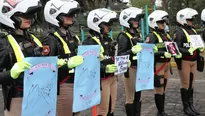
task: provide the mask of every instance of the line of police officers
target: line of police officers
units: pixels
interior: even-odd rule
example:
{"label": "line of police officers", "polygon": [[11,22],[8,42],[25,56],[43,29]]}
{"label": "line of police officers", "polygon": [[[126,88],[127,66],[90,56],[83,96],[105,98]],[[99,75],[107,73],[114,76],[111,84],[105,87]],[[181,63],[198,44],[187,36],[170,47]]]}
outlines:
{"label": "line of police officers", "polygon": [[[4,99],[4,110],[5,116],[21,116],[21,112],[23,92],[23,73],[25,69],[29,69],[31,65],[27,62],[23,61],[23,57],[48,56],[58,56],[58,61],[57,63],[59,68],[58,77],[58,89],[57,112],[57,116],[78,116],[81,114],[72,112],[73,92],[74,75],[75,71],[74,68],[83,63],[83,56],[77,56],[77,49],[80,44],[80,39],[69,29],[73,24],[73,17],[80,11],[79,4],[73,0],[51,0],[46,3],[44,10],[44,16],[46,21],[51,25],[42,42],[31,32],[29,30],[34,21],[35,14],[39,12],[42,7],[39,0],[22,0],[18,1],[4,0],[0,0],[0,20],[2,32],[0,38],[0,85],[1,83]],[[118,18],[116,12],[103,8],[92,10],[88,15],[87,20],[90,36],[81,43],[84,45],[100,45],[101,47],[100,55],[101,67],[101,102],[97,107],[98,116],[113,116],[114,114],[117,94],[117,78],[114,74],[118,67],[114,64],[115,48],[116,44],[118,44],[118,48],[117,55],[130,55],[129,69],[125,74],[124,83],[126,98],[125,107],[127,116],[140,116],[141,112],[141,92],[136,92],[135,88],[137,64],[136,54],[143,48],[136,43],[144,42],[139,30],[141,20],[144,16],[142,9],[132,7],[123,10],[120,14],[119,20],[121,25],[125,27],[125,31],[120,33],[115,41],[108,35],[114,22],[117,22]],[[197,69],[202,71],[204,65],[199,65],[203,63],[203,57],[199,55],[204,51],[204,48],[195,49],[190,44],[190,35],[196,35],[197,33],[194,26],[193,21],[198,14],[196,10],[190,8],[186,8],[179,11],[176,18],[178,23],[178,27],[174,33],[173,40],[165,30],[168,19],[168,13],[161,10],[157,10],[151,13],[148,18],[149,27],[150,27],[152,31],[146,38],[145,42],[155,44],[154,50],[155,56],[155,73],[154,77],[155,95],[155,101],[158,112],[157,116],[167,116],[168,114],[164,112],[165,96],[165,92],[170,74],[170,60],[172,56],[165,48],[164,42],[171,41],[175,41],[176,42],[180,52],[175,58],[180,76],[181,84],[181,95],[184,113],[190,116],[201,115],[193,106],[193,101],[194,81],[196,78]],[[205,25],[205,10],[202,11],[201,18]],[[204,40],[205,29],[202,36]],[[110,102],[111,102],[110,109],[108,111]]]}

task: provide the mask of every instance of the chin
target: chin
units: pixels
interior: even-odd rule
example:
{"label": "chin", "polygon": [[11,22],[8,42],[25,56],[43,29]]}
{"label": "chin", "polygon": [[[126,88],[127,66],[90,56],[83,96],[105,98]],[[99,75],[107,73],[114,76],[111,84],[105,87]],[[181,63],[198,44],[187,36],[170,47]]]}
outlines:
{"label": "chin", "polygon": [[138,28],[138,25],[136,25],[132,27],[137,28]]}
{"label": "chin", "polygon": [[26,26],[21,29],[28,29],[32,26],[28,25],[30,26]]}

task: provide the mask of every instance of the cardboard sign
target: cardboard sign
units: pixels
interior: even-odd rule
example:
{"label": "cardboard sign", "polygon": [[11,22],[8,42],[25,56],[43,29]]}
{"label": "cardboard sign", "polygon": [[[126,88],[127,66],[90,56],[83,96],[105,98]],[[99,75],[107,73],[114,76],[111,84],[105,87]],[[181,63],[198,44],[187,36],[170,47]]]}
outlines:
{"label": "cardboard sign", "polygon": [[190,36],[191,46],[194,48],[199,48],[204,47],[204,43],[200,35],[188,35]]}
{"label": "cardboard sign", "polygon": [[177,45],[176,42],[165,42],[165,44],[167,52],[171,53],[173,57],[174,56],[175,56],[179,54],[179,50]]}
{"label": "cardboard sign", "polygon": [[125,55],[121,56],[116,56],[115,59],[115,64],[117,65],[118,69],[115,73],[115,75],[121,74],[127,72],[129,59],[129,55]]}

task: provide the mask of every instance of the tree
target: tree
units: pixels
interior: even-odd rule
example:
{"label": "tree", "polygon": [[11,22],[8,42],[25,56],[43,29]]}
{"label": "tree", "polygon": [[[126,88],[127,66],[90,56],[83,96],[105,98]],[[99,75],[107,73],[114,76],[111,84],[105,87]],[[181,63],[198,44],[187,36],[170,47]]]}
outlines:
{"label": "tree", "polygon": [[148,4],[148,6],[153,8],[153,7],[155,0],[154,1],[152,0],[131,0],[132,5],[133,7],[144,8],[146,4],[147,6]]}
{"label": "tree", "polygon": [[[171,25],[172,24],[176,24],[176,15],[178,11],[184,8],[185,8],[189,7],[197,10],[200,15],[201,13],[201,12],[204,7],[203,4],[204,6],[204,0],[166,0],[166,6],[167,6],[165,10],[168,12],[170,17],[169,17]],[[200,23],[200,16],[198,16],[197,21],[199,25]]]}

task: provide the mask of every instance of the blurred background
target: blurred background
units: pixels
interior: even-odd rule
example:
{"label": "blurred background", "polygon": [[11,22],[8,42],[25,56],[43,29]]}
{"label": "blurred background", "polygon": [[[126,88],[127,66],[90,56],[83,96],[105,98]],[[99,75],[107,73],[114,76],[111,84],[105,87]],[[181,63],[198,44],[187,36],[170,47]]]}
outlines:
{"label": "blurred background", "polygon": [[[83,39],[87,37],[88,31],[86,22],[87,16],[87,14],[92,10],[98,8],[108,8],[115,11],[119,14],[121,10],[131,6],[134,7],[142,8],[143,9],[145,13],[149,14],[156,9],[161,9],[167,11],[169,14],[169,29],[171,36],[176,28],[176,13],[180,10],[184,8],[189,7],[196,9],[198,11],[199,15],[195,21],[196,27],[198,31],[203,28],[201,24],[200,16],[201,12],[205,7],[204,5],[205,1],[205,0],[75,0],[78,1],[81,7],[81,11],[80,12],[75,18],[75,22],[73,26],[72,25],[72,30]],[[42,12],[38,14],[37,13],[36,21],[37,25],[31,29],[35,32],[40,39],[43,35],[43,33],[47,31],[49,26],[48,25],[44,20],[43,17],[43,9]],[[112,35],[114,39],[122,30],[122,28],[119,23],[116,23],[113,27]],[[145,37],[146,36],[148,32],[147,31],[148,25],[146,25],[146,17],[143,24],[145,26],[143,27]],[[41,1],[43,5],[44,6],[48,0],[41,0]]]}

